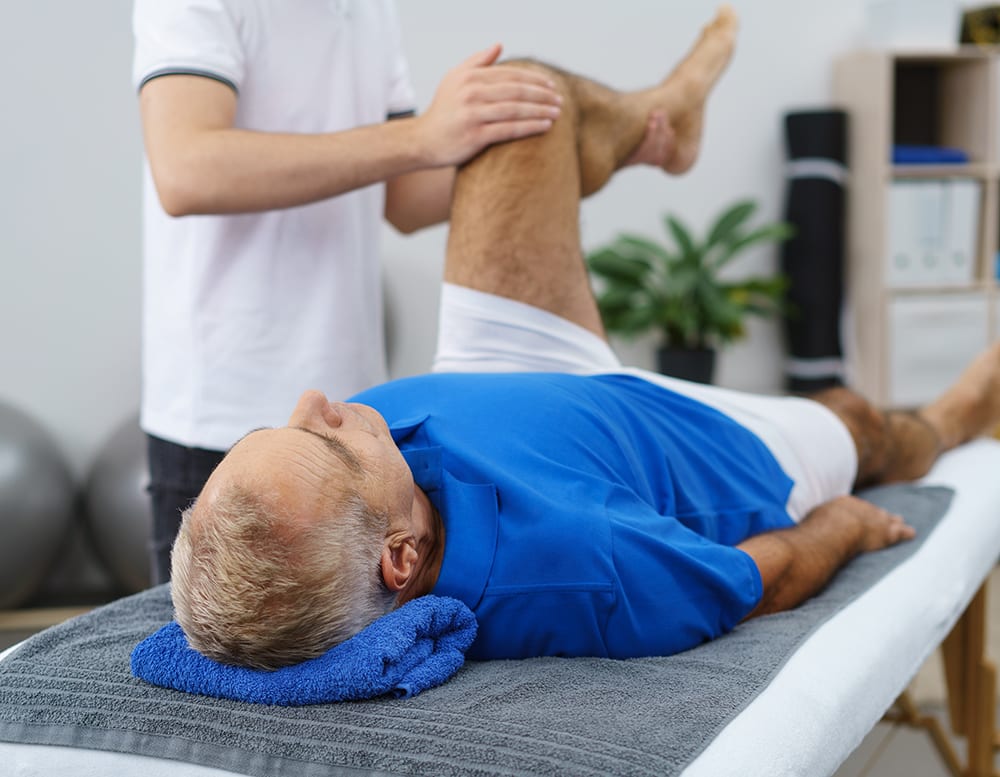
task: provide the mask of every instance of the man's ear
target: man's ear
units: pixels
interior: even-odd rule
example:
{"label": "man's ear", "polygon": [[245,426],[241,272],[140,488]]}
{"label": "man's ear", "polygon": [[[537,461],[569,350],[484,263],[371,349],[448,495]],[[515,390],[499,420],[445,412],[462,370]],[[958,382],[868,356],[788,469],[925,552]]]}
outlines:
{"label": "man's ear", "polygon": [[412,535],[401,536],[397,535],[386,539],[381,556],[381,570],[384,582],[391,591],[401,591],[410,580],[416,569],[418,555],[415,545],[415,540]]}

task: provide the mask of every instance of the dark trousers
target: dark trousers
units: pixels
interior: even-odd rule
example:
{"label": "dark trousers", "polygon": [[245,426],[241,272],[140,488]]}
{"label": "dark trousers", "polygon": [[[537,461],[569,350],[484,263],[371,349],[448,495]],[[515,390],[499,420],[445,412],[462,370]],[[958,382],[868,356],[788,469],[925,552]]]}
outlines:
{"label": "dark trousers", "polygon": [[152,584],[167,582],[170,578],[170,552],[181,522],[181,514],[196,498],[213,470],[225,455],[225,451],[219,451],[185,447],[147,434],[150,480],[149,489],[152,505],[151,570]]}

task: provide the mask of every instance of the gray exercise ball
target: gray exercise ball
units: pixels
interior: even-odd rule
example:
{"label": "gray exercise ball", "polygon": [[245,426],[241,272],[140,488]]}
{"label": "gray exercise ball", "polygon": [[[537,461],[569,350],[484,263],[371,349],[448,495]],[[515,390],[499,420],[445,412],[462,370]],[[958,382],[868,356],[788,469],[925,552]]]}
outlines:
{"label": "gray exercise ball", "polygon": [[101,448],[90,470],[85,489],[87,521],[96,551],[120,587],[127,592],[137,592],[150,586],[149,542],[152,524],[152,509],[147,489],[149,481],[147,443],[145,434],[140,429],[138,415],[134,414],[116,428]]}
{"label": "gray exercise ball", "polygon": [[0,401],[0,608],[15,607],[27,601],[37,592],[68,534],[76,504],[76,489],[68,464],[54,439],[40,423],[24,412]]}

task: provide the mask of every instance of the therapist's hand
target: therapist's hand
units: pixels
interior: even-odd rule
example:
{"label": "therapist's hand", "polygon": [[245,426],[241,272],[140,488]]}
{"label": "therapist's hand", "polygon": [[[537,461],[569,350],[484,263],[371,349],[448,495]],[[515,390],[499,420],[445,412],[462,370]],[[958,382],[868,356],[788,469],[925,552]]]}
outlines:
{"label": "therapist's hand", "polygon": [[428,110],[418,118],[421,142],[429,166],[457,165],[467,161],[489,145],[546,132],[560,113],[561,98],[555,84],[547,74],[528,68],[495,64],[503,47],[497,44],[476,54],[446,74],[442,80]]}

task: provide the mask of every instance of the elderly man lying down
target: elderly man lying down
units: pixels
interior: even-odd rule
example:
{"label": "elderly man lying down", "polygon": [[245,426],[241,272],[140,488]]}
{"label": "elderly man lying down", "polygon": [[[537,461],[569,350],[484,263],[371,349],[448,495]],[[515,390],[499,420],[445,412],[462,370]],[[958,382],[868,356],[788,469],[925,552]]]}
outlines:
{"label": "elderly man lying down", "polygon": [[[849,495],[854,486],[918,478],[938,455],[1000,422],[1000,344],[979,356],[951,390],[916,413],[881,413],[847,389],[828,390],[812,399],[752,396],[621,367],[606,341],[582,259],[578,227],[579,198],[602,187],[614,171],[638,156],[653,157],[671,174],[685,171],[697,157],[705,99],[731,56],[736,27],[734,13],[723,8],[673,74],[649,90],[622,94],[535,62],[519,63],[545,72],[562,94],[561,113],[547,133],[491,148],[461,170],[456,181],[434,374],[384,384],[341,403],[312,390],[303,394],[286,427],[253,431],[232,448],[186,515],[173,552],[173,597],[178,619],[194,649],[222,662],[273,669],[319,655],[400,604],[430,592],[462,599],[476,614],[480,630],[468,656],[479,659],[549,655],[629,657],[672,654],[721,635],[746,618],[791,608],[819,591],[852,556],[906,540],[914,533],[899,517]],[[667,144],[648,149],[650,117],[667,116]]]}

